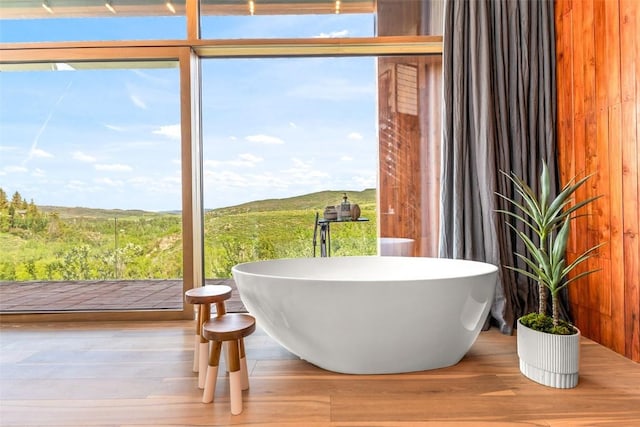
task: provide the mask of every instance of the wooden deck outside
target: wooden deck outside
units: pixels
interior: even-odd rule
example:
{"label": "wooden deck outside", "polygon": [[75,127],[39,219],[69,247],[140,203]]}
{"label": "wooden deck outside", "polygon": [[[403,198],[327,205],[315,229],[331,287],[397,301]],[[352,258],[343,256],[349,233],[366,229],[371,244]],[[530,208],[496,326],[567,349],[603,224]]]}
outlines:
{"label": "wooden deck outside", "polygon": [[325,371],[295,357],[259,330],[245,340],[251,387],[244,393],[244,412],[236,417],[229,414],[228,381],[224,373],[219,376],[214,404],[202,404],[196,376],[192,371],[193,321],[170,321],[166,322],[99,322],[40,324],[0,324],[0,424],[7,427],[50,426],[86,427],[129,426],[229,426],[233,425],[318,427],[323,426],[381,427],[436,426],[640,426],[640,365],[588,339],[582,339],[580,381],[577,388],[568,390],[553,389],[532,382],[519,374],[515,337],[502,335],[494,329],[483,333],[461,362],[449,368],[396,375],[346,375]]}
{"label": "wooden deck outside", "polygon": [[[183,302],[183,280],[130,280],[104,281],[66,281],[0,282],[0,313],[26,313],[92,311],[139,310],[181,310]],[[241,312],[246,311],[241,301],[233,279],[207,279],[205,284],[225,284],[231,286],[233,290],[231,299],[226,303],[229,312]]]}

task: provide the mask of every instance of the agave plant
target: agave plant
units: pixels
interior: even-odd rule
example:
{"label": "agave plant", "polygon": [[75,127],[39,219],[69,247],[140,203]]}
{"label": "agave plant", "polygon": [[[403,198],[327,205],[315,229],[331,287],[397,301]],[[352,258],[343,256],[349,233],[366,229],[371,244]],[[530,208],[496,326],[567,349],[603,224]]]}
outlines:
{"label": "agave plant", "polygon": [[537,196],[531,187],[513,173],[509,174],[501,171],[513,184],[515,191],[521,198],[522,202],[498,193],[497,195],[515,207],[516,212],[502,210],[498,211],[520,221],[537,236],[537,243],[526,233],[517,229],[509,221],[507,224],[523,242],[526,248],[526,254],[516,253],[514,254],[525,263],[528,269],[506,266],[510,269],[537,281],[539,290],[539,300],[538,315],[546,316],[547,290],[552,295],[552,316],[553,326],[557,328],[560,322],[559,313],[559,292],[571,283],[597,271],[596,269],[582,272],[568,279],[568,274],[593,255],[602,244],[591,247],[569,264],[566,259],[566,252],[571,220],[578,218],[575,214],[577,210],[599,198],[600,196],[591,197],[583,201],[573,204],[573,197],[577,189],[584,185],[592,175],[588,175],[577,181],[575,177],[565,185],[555,198],[551,198],[551,187],[548,166],[543,162],[540,180],[540,190]]}

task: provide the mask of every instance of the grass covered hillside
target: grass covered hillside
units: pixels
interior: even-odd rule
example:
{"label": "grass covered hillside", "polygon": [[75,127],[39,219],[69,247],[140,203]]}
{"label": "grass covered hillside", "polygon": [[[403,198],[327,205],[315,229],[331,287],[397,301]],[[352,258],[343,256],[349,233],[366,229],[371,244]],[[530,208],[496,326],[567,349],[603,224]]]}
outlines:
{"label": "grass covered hillside", "polygon": [[222,208],[214,211],[222,215],[244,212],[277,211],[284,209],[288,210],[307,211],[318,211],[322,212],[327,205],[336,205],[342,201],[343,194],[347,194],[350,202],[357,203],[362,209],[374,210],[376,202],[376,189],[368,189],[360,192],[340,191],[324,191],[283,199],[271,199],[256,201],[230,207]]}
{"label": "grass covered hillside", "polygon": [[[11,201],[0,205],[0,281],[177,278],[182,277],[182,246],[181,217],[179,213],[158,213],[133,210],[110,210],[44,206],[16,204],[10,211]],[[326,205],[340,203],[343,191],[324,191],[290,198],[259,201],[207,211],[205,215],[205,274],[207,278],[229,277],[231,266],[241,262],[274,258],[312,256],[315,212],[322,213]],[[350,202],[360,204],[362,216],[371,219],[365,223],[342,223],[332,225],[332,255],[368,255],[376,253],[375,189],[360,192],[347,192]]]}

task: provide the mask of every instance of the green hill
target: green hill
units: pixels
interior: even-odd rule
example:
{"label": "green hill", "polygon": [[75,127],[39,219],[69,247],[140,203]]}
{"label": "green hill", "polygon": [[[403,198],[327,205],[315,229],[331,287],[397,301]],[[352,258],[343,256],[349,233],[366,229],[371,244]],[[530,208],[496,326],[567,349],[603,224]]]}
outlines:
{"label": "green hill", "polygon": [[258,201],[254,201],[238,205],[210,210],[213,215],[227,215],[240,213],[257,212],[287,211],[296,210],[316,210],[321,211],[328,205],[334,205],[340,203],[345,192],[351,203],[356,203],[362,208],[374,209],[376,202],[376,189],[366,189],[362,191],[324,191],[287,198],[277,199],[267,199]]}
{"label": "green hill", "polygon": [[[338,204],[342,199],[343,194],[346,193],[350,202],[359,204],[361,208],[374,209],[376,202],[376,189],[366,189],[362,191],[324,191],[286,198],[278,199],[268,199],[249,202],[238,205],[206,210],[215,216],[241,213],[301,210],[315,210],[322,211],[326,205]],[[180,215],[180,211],[162,212],[155,212],[139,210],[105,209],[79,207],[43,206],[37,208],[43,212],[49,213],[56,212],[62,218],[88,218],[99,219],[133,217],[139,218],[170,214]]]}
{"label": "green hill", "polygon": [[79,207],[45,206],[38,206],[39,210],[46,213],[57,213],[60,218],[78,218],[99,219],[131,217],[150,217],[167,214],[165,213],[159,213],[141,210],[104,209]]}

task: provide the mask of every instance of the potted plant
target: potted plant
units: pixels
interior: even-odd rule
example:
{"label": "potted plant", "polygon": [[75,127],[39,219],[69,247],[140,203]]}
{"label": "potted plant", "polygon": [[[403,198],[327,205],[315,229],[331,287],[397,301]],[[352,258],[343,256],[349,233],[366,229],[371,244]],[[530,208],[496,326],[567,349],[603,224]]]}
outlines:
{"label": "potted plant", "polygon": [[[527,377],[541,384],[558,388],[571,388],[576,386],[578,381],[580,330],[559,317],[559,293],[564,287],[598,270],[584,271],[569,277],[570,273],[590,257],[602,244],[589,248],[571,263],[567,263],[566,251],[571,221],[576,218],[575,212],[599,197],[594,197],[572,204],[575,193],[592,175],[586,176],[579,180],[573,179],[563,187],[558,195],[552,200],[548,167],[543,163],[539,186],[539,194],[535,193],[530,186],[514,174],[503,173],[511,182],[519,198],[510,198],[501,194],[497,194],[514,207],[515,212],[503,210],[498,211],[520,222],[524,228],[523,232],[507,221],[507,224],[524,244],[527,253],[514,253],[525,264],[527,268],[506,267],[536,281],[539,289],[539,306],[537,312],[530,313],[518,319],[517,336],[518,353],[520,360],[520,371]],[[547,313],[547,293],[551,295],[552,309],[551,317]]]}

